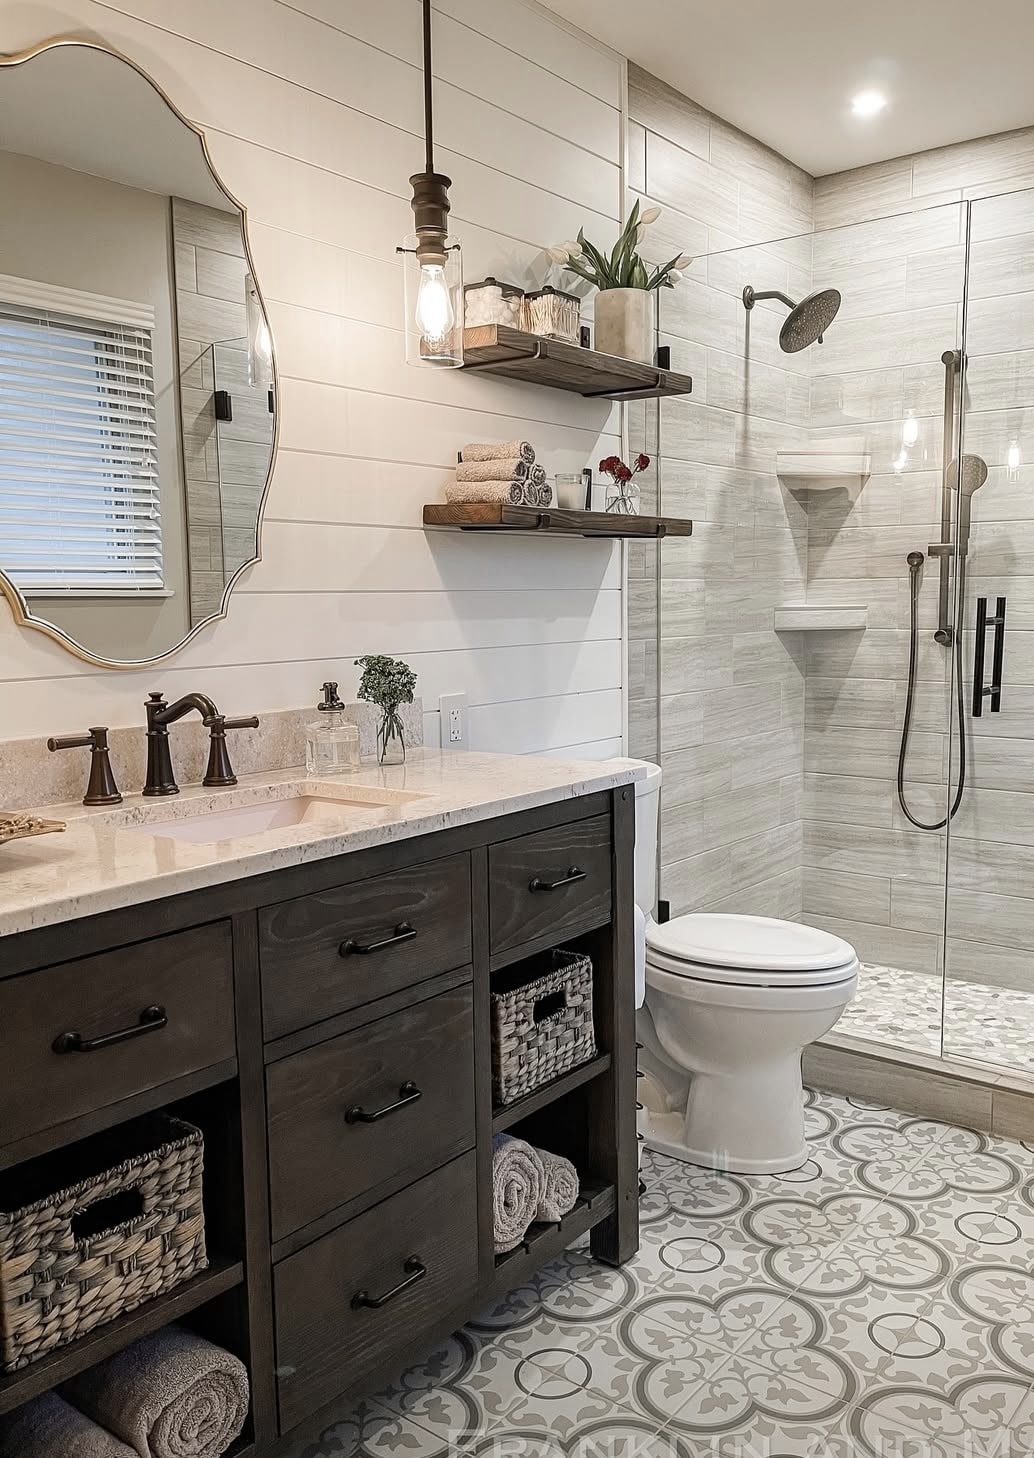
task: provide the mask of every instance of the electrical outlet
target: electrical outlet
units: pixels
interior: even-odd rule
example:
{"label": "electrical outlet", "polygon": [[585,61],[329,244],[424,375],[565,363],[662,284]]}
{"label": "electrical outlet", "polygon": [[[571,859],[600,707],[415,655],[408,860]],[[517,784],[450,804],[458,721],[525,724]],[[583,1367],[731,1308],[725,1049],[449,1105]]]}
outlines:
{"label": "electrical outlet", "polygon": [[466,693],[456,693],[440,696],[439,703],[441,728],[440,732],[441,748],[450,751],[464,751],[468,748],[467,727],[467,714],[468,702]]}

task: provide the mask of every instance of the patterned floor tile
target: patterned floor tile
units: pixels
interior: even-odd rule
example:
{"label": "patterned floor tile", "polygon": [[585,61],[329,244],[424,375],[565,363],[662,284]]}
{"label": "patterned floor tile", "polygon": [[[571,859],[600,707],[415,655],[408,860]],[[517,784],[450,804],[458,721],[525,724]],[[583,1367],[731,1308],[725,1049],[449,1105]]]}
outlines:
{"label": "patterned floor tile", "polygon": [[281,1458],[391,1458],[405,1453],[413,1458],[450,1458],[452,1451],[449,1444],[436,1438],[410,1421],[387,1411],[374,1402],[364,1402],[353,1410],[347,1410],[338,1418],[322,1418],[319,1422],[305,1425],[294,1434]]}
{"label": "patterned floor tile", "polygon": [[657,1433],[648,1422],[628,1414],[614,1413],[574,1428],[564,1440],[548,1430],[517,1423],[505,1423],[464,1452],[464,1458],[699,1458],[678,1435]]}

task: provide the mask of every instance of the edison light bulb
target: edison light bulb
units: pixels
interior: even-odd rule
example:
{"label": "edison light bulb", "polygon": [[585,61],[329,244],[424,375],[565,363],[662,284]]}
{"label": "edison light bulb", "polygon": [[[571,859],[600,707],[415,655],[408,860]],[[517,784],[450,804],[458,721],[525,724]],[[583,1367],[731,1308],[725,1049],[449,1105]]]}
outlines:
{"label": "edison light bulb", "polygon": [[906,449],[910,449],[916,445],[919,437],[919,422],[913,412],[909,411],[904,419],[902,437],[902,444]]}
{"label": "edison light bulb", "polygon": [[443,266],[436,264],[423,264],[415,312],[415,320],[418,331],[431,348],[441,348],[446,342],[455,324],[455,313]]}
{"label": "edison light bulb", "polygon": [[1019,480],[1020,469],[1022,458],[1021,451],[1018,441],[1014,439],[1009,445],[1006,456],[1007,480]]}

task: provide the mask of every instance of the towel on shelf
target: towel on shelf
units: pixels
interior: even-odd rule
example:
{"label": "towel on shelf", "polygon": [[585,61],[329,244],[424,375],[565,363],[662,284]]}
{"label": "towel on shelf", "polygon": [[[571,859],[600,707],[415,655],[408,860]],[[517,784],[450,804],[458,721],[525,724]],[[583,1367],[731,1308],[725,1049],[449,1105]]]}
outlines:
{"label": "towel on shelf", "polygon": [[49,1392],[24,1405],[12,1414],[0,1419],[0,1458],[136,1458],[135,1452],[54,1392]]}
{"label": "towel on shelf", "polygon": [[547,481],[537,485],[529,480],[523,483],[523,504],[534,507],[543,508],[551,506],[553,501],[553,488]]}
{"label": "towel on shelf", "polygon": [[525,483],[521,481],[498,481],[472,482],[450,481],[445,488],[446,501],[450,504],[499,503],[506,505],[522,505],[525,500]]}
{"label": "towel on shelf", "polygon": [[493,1234],[496,1253],[504,1253],[517,1247],[536,1218],[542,1201],[544,1174],[542,1162],[537,1152],[524,1141],[502,1133],[493,1139]]}
{"label": "towel on shelf", "polygon": [[132,1447],[141,1458],[220,1458],[243,1428],[249,1409],[248,1371],[237,1357],[179,1326],[167,1326],[71,1380],[62,1390],[72,1403]]}
{"label": "towel on shelf", "polygon": [[519,457],[507,457],[490,460],[469,462],[461,461],[456,467],[456,480],[463,482],[507,481],[526,479],[533,471],[541,469],[532,465]]}
{"label": "towel on shelf", "polygon": [[544,1171],[542,1194],[536,1218],[542,1221],[559,1222],[573,1209],[577,1201],[580,1189],[579,1177],[575,1166],[564,1157],[544,1150],[536,1150]]}
{"label": "towel on shelf", "polygon": [[529,465],[535,462],[535,451],[531,444],[524,439],[497,443],[469,443],[463,447],[460,454],[462,463],[497,460],[511,458],[519,458]]}

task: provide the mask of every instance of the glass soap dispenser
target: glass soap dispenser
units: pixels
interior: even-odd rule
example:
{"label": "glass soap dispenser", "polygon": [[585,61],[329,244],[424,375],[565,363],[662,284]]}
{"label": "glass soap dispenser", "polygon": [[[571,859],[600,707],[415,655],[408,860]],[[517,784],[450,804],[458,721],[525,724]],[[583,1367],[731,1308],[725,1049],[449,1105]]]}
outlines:
{"label": "glass soap dispenser", "polygon": [[360,766],[359,730],[356,725],[347,721],[344,716],[345,706],[338,697],[336,681],[322,684],[323,698],[317,707],[319,714],[317,719],[306,726],[306,766],[308,775],[322,777],[356,773]]}

